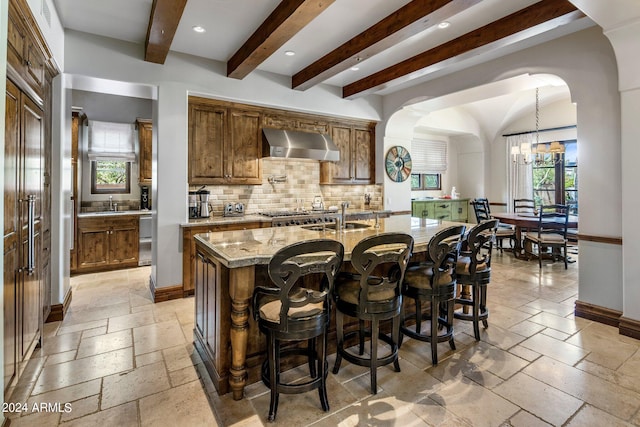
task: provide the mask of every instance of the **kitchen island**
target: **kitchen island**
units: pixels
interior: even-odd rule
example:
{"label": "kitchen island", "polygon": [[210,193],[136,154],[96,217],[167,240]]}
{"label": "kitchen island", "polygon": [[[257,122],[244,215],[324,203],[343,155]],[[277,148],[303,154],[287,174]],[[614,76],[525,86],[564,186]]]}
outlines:
{"label": "kitchen island", "polygon": [[327,238],[340,241],[345,247],[345,265],[350,259],[350,254],[355,245],[364,238],[381,233],[400,232],[411,234],[414,238],[414,255],[424,253],[430,238],[440,230],[456,223],[402,215],[379,219],[379,227],[375,228],[375,220],[358,221],[368,227],[337,232],[327,227],[323,230],[313,226],[276,227],[234,231],[226,231],[196,235],[195,308],[196,315],[194,332],[195,344],[220,395],[232,391],[235,400],[242,399],[245,385],[260,380],[260,365],[264,356],[266,344],[249,312],[249,306],[255,284],[269,284],[266,267],[273,255],[284,246],[304,240]]}

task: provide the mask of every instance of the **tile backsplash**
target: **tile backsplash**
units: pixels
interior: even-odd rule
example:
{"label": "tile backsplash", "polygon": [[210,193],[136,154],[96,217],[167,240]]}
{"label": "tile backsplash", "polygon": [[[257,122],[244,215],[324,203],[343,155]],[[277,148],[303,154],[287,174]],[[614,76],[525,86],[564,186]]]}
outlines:
{"label": "tile backsplash", "polygon": [[[257,213],[261,211],[293,209],[297,208],[297,199],[302,199],[302,205],[305,209],[310,210],[314,196],[322,196],[325,207],[338,206],[343,201],[349,201],[351,209],[381,209],[383,205],[383,198],[382,185],[319,185],[320,163],[314,160],[264,158],[262,166],[263,185],[220,185],[207,187],[211,194],[210,201],[212,207],[213,215],[222,215],[224,204],[229,203],[241,202],[245,204],[245,210],[247,214]],[[371,198],[369,207],[365,206],[365,194],[369,194]],[[201,186],[192,186],[189,190],[197,190]]]}

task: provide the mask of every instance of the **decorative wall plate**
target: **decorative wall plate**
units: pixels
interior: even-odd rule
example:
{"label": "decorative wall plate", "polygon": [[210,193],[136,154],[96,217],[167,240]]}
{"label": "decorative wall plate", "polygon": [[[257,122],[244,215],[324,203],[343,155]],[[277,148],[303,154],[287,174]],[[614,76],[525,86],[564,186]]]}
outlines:
{"label": "decorative wall plate", "polygon": [[394,146],[388,150],[385,159],[385,167],[387,174],[392,181],[397,182],[403,182],[410,176],[412,167],[412,161],[408,150],[401,146]]}

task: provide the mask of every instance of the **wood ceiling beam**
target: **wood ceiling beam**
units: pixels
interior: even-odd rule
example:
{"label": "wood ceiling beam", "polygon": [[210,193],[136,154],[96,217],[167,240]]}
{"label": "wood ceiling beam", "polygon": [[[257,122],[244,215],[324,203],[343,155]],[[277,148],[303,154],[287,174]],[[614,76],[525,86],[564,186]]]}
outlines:
{"label": "wood ceiling beam", "polygon": [[532,37],[586,16],[567,0],[543,0],[528,7],[463,35],[457,38],[361,79],[343,87],[343,98],[353,98],[373,93],[379,90],[415,79],[434,71],[433,66],[483,47],[499,48],[510,45],[525,38]]}
{"label": "wood ceiling beam", "polygon": [[292,78],[292,89],[305,90],[332,77],[381,52],[423,31],[480,2],[480,0],[413,0],[366,30],[359,34],[297,73]]}
{"label": "wood ceiling beam", "polygon": [[227,63],[227,77],[242,79],[257,67],[290,39],[299,31],[332,4],[336,0],[283,0],[242,46],[238,51],[234,53]]}
{"label": "wood ceiling beam", "polygon": [[187,0],[154,0],[152,7],[145,44],[145,61],[164,64],[180,20],[187,2]]}

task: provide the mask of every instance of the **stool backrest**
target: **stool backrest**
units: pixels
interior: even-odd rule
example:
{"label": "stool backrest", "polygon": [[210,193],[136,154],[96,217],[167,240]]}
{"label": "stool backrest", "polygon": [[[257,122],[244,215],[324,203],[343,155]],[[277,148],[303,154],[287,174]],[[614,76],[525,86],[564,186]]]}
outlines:
{"label": "stool backrest", "polygon": [[455,272],[455,268],[466,228],[464,225],[449,227],[438,232],[431,238],[428,244],[428,255],[430,260],[433,264],[433,283],[440,283],[439,275],[443,274],[447,274],[451,275]]}
{"label": "stool backrest", "polygon": [[[370,296],[372,292],[379,292],[393,290],[396,297],[400,296],[401,288],[400,288],[413,248],[413,236],[403,233],[384,233],[366,238],[359,242],[354,248],[351,255],[351,264],[356,271],[360,280],[359,303],[361,311],[366,311],[367,304],[371,305]],[[384,265],[383,269],[377,268]]]}
{"label": "stool backrest", "polygon": [[514,209],[514,213],[534,213],[535,209],[535,201],[532,199],[514,199],[513,204]]}
{"label": "stool backrest", "polygon": [[555,205],[544,205],[540,207],[538,233],[539,238],[543,238],[545,234],[555,234],[560,235],[566,240],[567,232],[569,211],[569,207],[566,205],[553,204]]}
{"label": "stool backrest", "polygon": [[[328,239],[315,239],[295,243],[279,250],[272,258],[268,266],[269,277],[277,289],[277,296],[281,302],[280,319],[280,330],[288,330],[288,314],[290,308],[302,307],[308,304],[325,302],[325,307],[328,311],[330,298],[333,288],[335,279],[342,265],[344,254],[344,247],[340,242]],[[318,288],[314,289],[301,288],[302,277],[319,273]]]}
{"label": "stool backrest", "polygon": [[496,219],[492,219],[481,222],[470,230],[464,243],[464,248],[461,252],[461,255],[470,256],[469,274],[474,274],[478,265],[484,265],[490,268],[492,250],[495,239],[495,235],[499,221]]}

